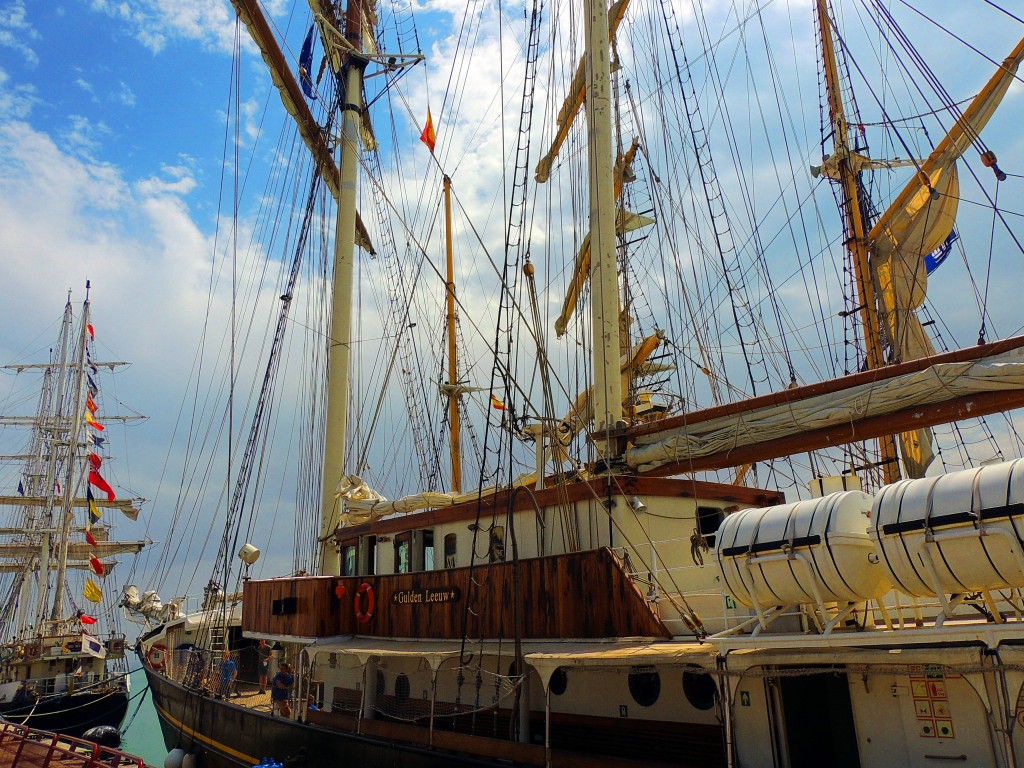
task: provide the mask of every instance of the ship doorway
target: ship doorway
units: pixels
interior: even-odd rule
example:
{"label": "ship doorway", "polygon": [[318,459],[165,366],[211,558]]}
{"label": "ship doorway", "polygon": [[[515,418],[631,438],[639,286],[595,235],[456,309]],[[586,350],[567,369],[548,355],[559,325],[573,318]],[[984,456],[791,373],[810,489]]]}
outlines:
{"label": "ship doorway", "polygon": [[818,768],[826,765],[835,768],[860,768],[859,754],[847,675],[828,672],[779,677],[779,688],[781,693],[789,768]]}

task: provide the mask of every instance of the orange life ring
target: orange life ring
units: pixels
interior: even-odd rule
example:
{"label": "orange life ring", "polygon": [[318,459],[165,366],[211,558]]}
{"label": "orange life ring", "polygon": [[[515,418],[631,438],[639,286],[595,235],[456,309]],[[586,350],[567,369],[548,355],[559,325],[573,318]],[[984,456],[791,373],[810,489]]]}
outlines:
{"label": "orange life ring", "polygon": [[[356,620],[360,623],[366,624],[372,620],[375,607],[375,595],[372,586],[364,582],[357,589],[353,599]],[[366,595],[366,600],[365,611],[363,608],[363,596]]]}
{"label": "orange life ring", "polygon": [[161,643],[157,643],[150,647],[146,654],[146,661],[153,670],[158,671],[165,665],[167,654],[167,649],[165,645]]}

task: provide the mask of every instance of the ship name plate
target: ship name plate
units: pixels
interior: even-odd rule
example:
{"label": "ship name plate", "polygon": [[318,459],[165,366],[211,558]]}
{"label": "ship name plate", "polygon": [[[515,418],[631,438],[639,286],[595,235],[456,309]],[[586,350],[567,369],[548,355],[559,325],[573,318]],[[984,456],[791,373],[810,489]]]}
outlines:
{"label": "ship name plate", "polygon": [[416,604],[449,603],[459,600],[461,595],[458,587],[442,587],[440,588],[410,589],[397,591],[391,594],[391,603],[397,605]]}

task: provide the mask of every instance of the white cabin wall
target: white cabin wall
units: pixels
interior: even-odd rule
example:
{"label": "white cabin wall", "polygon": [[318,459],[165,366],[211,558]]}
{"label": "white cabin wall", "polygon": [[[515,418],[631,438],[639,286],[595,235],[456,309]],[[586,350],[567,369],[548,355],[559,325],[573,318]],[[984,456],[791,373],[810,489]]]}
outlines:
{"label": "white cabin wall", "polygon": [[[855,674],[850,674],[850,689],[862,765],[888,765],[921,768],[935,765],[937,761],[958,761],[961,755],[966,755],[966,765],[998,766],[985,707],[974,687],[963,676],[947,674],[930,680],[921,676],[913,678],[905,674],[869,676],[867,685]],[[935,723],[949,722],[953,730],[953,738],[944,738],[935,731]],[[944,698],[929,697],[925,691],[930,682],[938,683]],[[932,735],[926,735],[925,725]]]}
{"label": "white cabin wall", "polygon": [[733,735],[737,758],[736,764],[745,768],[774,767],[773,746],[775,741],[769,717],[768,693],[764,678],[757,675],[752,675],[738,680],[731,678],[733,711]]}
{"label": "white cabin wall", "polygon": [[[644,706],[634,701],[629,688],[629,669],[587,670],[566,667],[568,685],[562,695],[551,695],[551,712],[637,720],[674,721],[711,725],[717,724],[717,709],[699,710],[689,703],[683,691],[683,669],[676,667],[659,668],[660,692],[658,699],[651,706]],[[543,706],[543,700],[532,699],[534,708]]]}
{"label": "white cabin wall", "polygon": [[[613,542],[618,553],[625,551],[642,588],[652,596],[660,596],[661,592],[682,593],[691,607],[703,620],[708,631],[713,633],[743,621],[750,615],[748,610],[733,603],[727,604],[711,551],[704,553],[704,565],[697,565],[691,555],[690,538],[697,526],[697,507],[711,507],[721,510],[723,515],[730,505],[723,501],[649,496],[636,496],[647,508],[637,513],[630,505],[631,496],[615,498],[614,514],[616,525]],[[670,601],[662,598],[657,603],[662,619],[676,636],[689,636],[689,632]]]}

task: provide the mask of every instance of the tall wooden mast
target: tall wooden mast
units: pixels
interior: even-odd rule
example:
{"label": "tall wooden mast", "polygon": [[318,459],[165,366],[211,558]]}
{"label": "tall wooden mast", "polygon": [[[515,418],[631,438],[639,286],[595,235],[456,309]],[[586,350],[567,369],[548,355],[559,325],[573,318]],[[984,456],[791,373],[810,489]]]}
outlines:
{"label": "tall wooden mast", "polygon": [[[835,179],[842,189],[842,205],[847,234],[846,245],[854,266],[858,308],[865,340],[867,365],[873,369],[885,366],[882,348],[875,290],[869,263],[867,228],[860,196],[859,169],[855,164],[855,154],[850,150],[849,127],[844,110],[828,0],[817,0],[816,7],[822,47],[824,71],[834,140]],[[895,440],[891,434],[878,439],[885,482],[890,484],[900,477],[896,456]]]}
{"label": "tall wooden mast", "polygon": [[612,109],[610,65],[609,14],[605,0],[590,0],[586,15],[586,111],[589,141],[590,219],[590,235],[592,262],[590,279],[593,359],[593,411],[595,440],[600,457],[613,454],[612,446],[601,436],[608,430],[615,429],[622,420],[622,384],[620,372],[621,345],[620,340],[618,279],[617,275],[614,176],[612,157]]}
{"label": "tall wooden mast", "polygon": [[340,108],[342,113],[340,184],[335,240],[332,315],[328,360],[327,405],[324,460],[322,477],[321,552],[321,571],[326,574],[337,574],[340,569],[338,550],[333,541],[333,534],[339,522],[339,502],[335,497],[337,485],[345,473],[351,341],[351,321],[356,225],[356,200],[359,130],[362,108],[363,72],[367,62],[363,55],[362,30],[363,0],[349,0],[345,24],[345,37],[350,47],[341,66],[341,81],[344,91]]}
{"label": "tall wooden mast", "polygon": [[455,304],[455,291],[452,238],[451,203],[451,178],[445,174],[444,183],[447,282],[446,286],[448,359],[448,386],[450,437],[451,479],[451,490],[457,493],[462,493],[461,426],[459,408],[459,388],[456,343]]}

